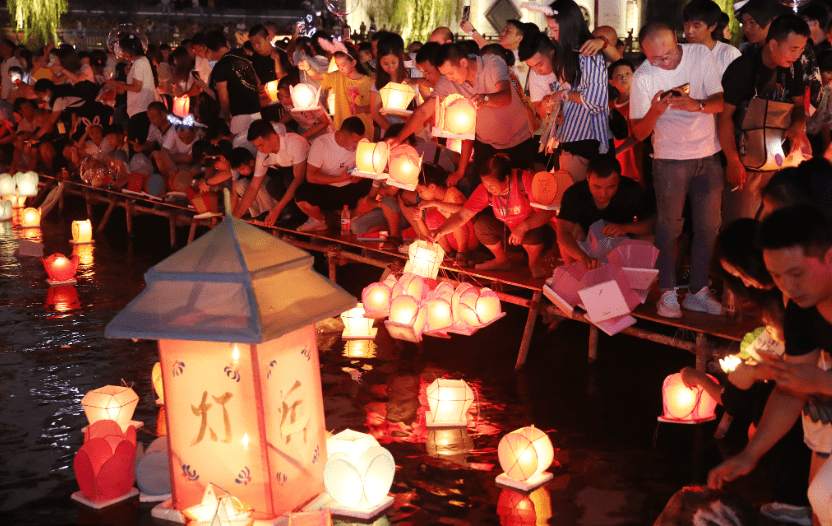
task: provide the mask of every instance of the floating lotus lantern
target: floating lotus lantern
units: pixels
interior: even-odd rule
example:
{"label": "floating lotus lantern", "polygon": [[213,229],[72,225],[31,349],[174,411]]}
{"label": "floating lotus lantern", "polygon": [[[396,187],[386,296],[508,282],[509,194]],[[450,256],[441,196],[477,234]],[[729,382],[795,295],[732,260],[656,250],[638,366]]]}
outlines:
{"label": "floating lotus lantern", "polygon": [[404,272],[392,288],[391,297],[391,301],[402,295],[407,295],[412,297],[418,304],[425,298],[428,289],[423,278],[416,274],[409,272]]}
{"label": "floating lotus lantern", "polygon": [[135,481],[134,468],[136,453],[136,432],[134,427],[128,426],[124,432],[115,422],[108,420],[101,420],[87,427],[85,432],[84,443],[76,455],[74,461],[74,471],[81,491],[72,494],[72,499],[94,508],[99,509],[139,494],[133,487]]}
{"label": "floating lotus lantern", "polygon": [[279,92],[278,88],[279,80],[275,80],[265,83],[265,91],[267,95],[270,102],[273,103],[277,102],[279,99],[278,91]]}
{"label": "floating lotus lantern", "polygon": [[30,197],[38,195],[38,187],[39,177],[37,173],[33,171],[27,172],[18,172],[14,177],[16,182],[17,190],[17,194],[22,197]]}
{"label": "floating lotus lantern", "polygon": [[[675,373],[665,379],[662,390],[664,411],[659,420],[664,422],[687,423],[698,423],[713,420],[715,416],[715,410],[717,403],[701,386],[690,388],[685,385],[682,379],[681,373]],[[707,376],[715,381],[713,377]]]}
{"label": "floating lotus lantern", "polygon": [[450,301],[444,298],[434,298],[424,301],[423,308],[426,312],[426,320],[424,330],[424,334],[444,336],[444,332],[452,327],[454,323]]}
{"label": "floating lotus lantern", "polygon": [[172,113],[180,118],[185,118],[190,112],[190,97],[186,95],[182,95],[184,96],[175,97],[173,101],[173,108]]}
{"label": "floating lotus lantern", "polygon": [[72,239],[71,243],[76,244],[83,244],[92,243],[92,226],[90,220],[88,219],[83,221],[73,221],[71,226],[72,230]]}
{"label": "floating lotus lantern", "polygon": [[252,508],[227,492],[217,489],[213,484],[209,483],[206,488],[201,502],[183,510],[183,514],[188,520],[189,526],[211,526],[215,525],[246,526],[253,523],[253,512]]}
{"label": "floating lotus lantern", "polygon": [[468,327],[476,329],[484,327],[506,315],[501,309],[501,303],[499,298],[495,292],[488,288],[477,289],[473,287],[464,291],[459,295],[458,310],[454,315],[463,320]]}
{"label": "floating lotus lantern", "polygon": [[2,199],[0,202],[0,221],[8,221],[12,219],[13,212],[14,206],[12,201],[8,199]]}
{"label": "floating lotus lantern", "polygon": [[443,100],[436,98],[436,125],[432,132],[435,137],[441,137],[474,140],[476,132],[476,109],[470,100],[458,94],[451,94]]}
{"label": "floating lotus lantern", "polygon": [[386,283],[380,282],[373,282],[362,290],[362,303],[364,307],[366,317],[378,319],[388,316],[389,312],[391,296],[391,289]]}
{"label": "floating lotus lantern", "polygon": [[36,228],[40,226],[41,216],[40,209],[30,207],[24,210],[21,219],[21,226],[24,228]]}
{"label": "floating lotus lantern", "polygon": [[390,82],[379,90],[382,102],[382,113],[403,116],[411,115],[413,111],[406,109],[415,97],[415,93],[412,87],[405,84]]}
{"label": "floating lotus lantern", "polygon": [[426,311],[420,307],[420,301],[409,295],[400,295],[391,300],[389,319],[385,321],[385,325],[392,338],[414,342],[420,342],[426,319]]}
{"label": "floating lotus lantern", "polygon": [[421,171],[422,158],[413,147],[407,144],[402,144],[390,150],[389,159],[389,177],[386,184],[408,190],[414,190],[419,180],[419,175]]}
{"label": "floating lotus lantern", "polygon": [[410,244],[408,251],[408,261],[405,266],[404,272],[411,272],[425,278],[436,279],[441,265],[444,259],[445,253],[439,243],[433,243],[423,240],[417,240]]}
{"label": "floating lotus lantern", "polygon": [[376,143],[370,142],[363,138],[359,143],[356,150],[356,170],[352,172],[352,175],[375,179],[379,179],[383,174],[386,179],[384,171],[387,166],[389,150],[387,143],[383,141]]}
{"label": "floating lotus lantern", "polygon": [[430,409],[426,414],[426,423],[428,427],[467,427],[467,413],[474,399],[473,392],[470,387],[463,379],[437,379],[429,385],[426,392]]}
{"label": "floating lotus lantern", "polygon": [[525,491],[529,491],[552,479],[554,475],[545,472],[551,465],[554,459],[554,449],[550,440],[546,433],[533,426],[529,426],[508,433],[499,441],[498,452],[499,461],[504,473],[497,477],[497,482],[506,485]]}
{"label": "floating lotus lantern", "polygon": [[47,282],[51,285],[66,284],[71,284],[77,282],[74,278],[79,261],[77,255],[70,259],[59,253],[55,253],[42,260],[48,276]]}
{"label": "floating lotus lantern", "polygon": [[373,319],[365,317],[365,311],[362,303],[358,303],[357,306],[341,314],[341,318],[346,328],[342,332],[342,339],[347,340],[366,340],[375,338],[377,331],[373,326]]}
{"label": "floating lotus lantern", "polygon": [[365,510],[365,518],[369,518],[393,503],[393,499],[388,494],[394,478],[395,470],[395,462],[389,451],[379,445],[375,438],[370,435],[350,430],[346,430],[327,439],[327,450],[329,454],[324,471],[324,484],[328,494],[338,505],[338,513],[350,514],[350,510]]}
{"label": "floating lotus lantern", "polygon": [[109,385],[88,392],[81,401],[84,411],[90,425],[102,420],[111,420],[116,422],[125,431],[128,426],[141,427],[143,423],[130,420],[140,399],[132,388],[125,386],[117,386]]}
{"label": "floating lotus lantern", "polygon": [[160,362],[156,362],[153,367],[151,373],[151,377],[154,390],[158,398],[157,397],[156,405],[164,405],[164,391],[162,371]]}
{"label": "floating lotus lantern", "polygon": [[320,107],[319,100],[320,90],[306,83],[301,83],[290,87],[290,91],[293,107],[292,112],[316,110]]}
{"label": "floating lotus lantern", "polygon": [[15,195],[16,185],[16,181],[9,173],[4,173],[0,175],[0,196],[7,199]]}

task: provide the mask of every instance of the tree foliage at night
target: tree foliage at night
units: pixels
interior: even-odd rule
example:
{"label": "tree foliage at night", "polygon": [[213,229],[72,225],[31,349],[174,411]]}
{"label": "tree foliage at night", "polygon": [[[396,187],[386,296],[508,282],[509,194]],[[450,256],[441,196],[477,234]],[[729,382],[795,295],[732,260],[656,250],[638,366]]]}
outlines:
{"label": "tree foliage at night", "polygon": [[60,23],[61,16],[68,11],[68,0],[7,0],[7,7],[15,22],[17,31],[23,30],[25,40],[38,44],[57,40],[57,29]]}
{"label": "tree foliage at night", "polygon": [[409,0],[362,0],[368,16],[375,20],[378,27],[397,32],[401,34],[405,42],[418,41],[426,42],[432,30],[439,26],[448,25],[453,21],[457,19],[462,8],[462,0],[421,0],[417,1]]}

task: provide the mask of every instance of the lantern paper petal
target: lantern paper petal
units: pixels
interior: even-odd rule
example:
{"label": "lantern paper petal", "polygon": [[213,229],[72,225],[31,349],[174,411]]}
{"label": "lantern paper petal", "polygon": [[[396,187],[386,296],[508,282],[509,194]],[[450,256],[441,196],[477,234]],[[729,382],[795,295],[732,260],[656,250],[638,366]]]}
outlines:
{"label": "lantern paper petal", "polygon": [[136,449],[135,430],[131,425],[128,429],[129,433],[125,435],[118,426],[111,422],[102,421],[95,425],[89,426],[84,443],[76,455],[74,462],[74,469],[82,494],[90,500],[101,501],[116,499],[128,493],[131,489],[135,480],[134,475],[135,449]]}
{"label": "lantern paper petal", "polygon": [[420,303],[426,297],[428,290],[422,277],[413,273],[405,272],[399,279],[393,287],[391,294],[391,301],[397,297],[402,295],[406,295],[410,296]]}

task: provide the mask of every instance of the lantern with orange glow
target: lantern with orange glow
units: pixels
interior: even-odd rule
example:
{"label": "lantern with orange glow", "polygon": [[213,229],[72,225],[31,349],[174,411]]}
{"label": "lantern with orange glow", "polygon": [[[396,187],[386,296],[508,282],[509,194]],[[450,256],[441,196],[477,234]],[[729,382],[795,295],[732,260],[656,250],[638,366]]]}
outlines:
{"label": "lantern with orange glow", "polygon": [[400,116],[407,116],[413,113],[407,108],[414,98],[416,94],[413,88],[405,84],[390,82],[378,91],[382,101],[382,113]]}
{"label": "lantern with orange glow", "polygon": [[38,185],[39,177],[37,173],[38,172],[31,171],[27,172],[18,172],[14,177],[17,189],[17,195],[24,197],[30,197],[38,195]]}
{"label": "lantern with orange glow", "polygon": [[212,483],[208,483],[201,502],[183,510],[183,514],[188,521],[189,526],[210,526],[217,525],[240,526],[249,526],[253,521],[253,512],[252,508],[227,492],[216,488]]}
{"label": "lantern with orange glow", "polygon": [[82,221],[72,221],[72,244],[83,244],[92,243],[92,228],[90,220],[89,219]]}
{"label": "lantern with orange glow", "polygon": [[458,465],[464,468],[468,468],[467,456],[474,450],[474,444],[472,438],[466,428],[436,428],[429,431],[426,443],[426,452],[432,457],[437,458],[450,463]]}
{"label": "lantern with orange glow", "polygon": [[389,159],[389,177],[387,181],[388,185],[408,190],[414,190],[419,181],[419,175],[421,171],[422,158],[413,147],[407,144],[402,144],[390,150]]}
{"label": "lantern with orange glow", "polygon": [[67,312],[80,307],[80,303],[78,299],[77,291],[74,285],[61,285],[57,286],[52,286],[47,290],[46,307],[52,309],[57,312]]}
{"label": "lantern with orange glow", "polygon": [[21,227],[26,228],[36,228],[40,226],[41,214],[40,209],[32,208],[31,207],[25,209],[22,214],[21,221]]}
{"label": "lantern with orange glow", "polygon": [[426,423],[428,427],[467,427],[467,414],[474,400],[473,392],[468,384],[462,379],[447,379],[439,378],[429,385],[426,392],[430,410],[426,414]]}
{"label": "lantern with orange glow", "polygon": [[141,427],[142,423],[130,420],[140,399],[132,388],[125,386],[117,386],[109,385],[88,392],[81,401],[85,414],[90,424],[94,424],[101,420],[113,420],[120,426],[122,430],[126,430],[128,426]]}
{"label": "lantern with orange glow", "polygon": [[270,102],[273,103],[278,102],[279,98],[279,92],[278,87],[279,81],[276,80],[265,83],[265,91],[268,97]]}
{"label": "lantern with orange glow", "polygon": [[454,295],[453,305],[454,311],[454,318],[456,322],[453,332],[459,332],[465,334],[470,334],[472,329],[474,330],[485,327],[506,315],[501,309],[500,299],[495,292],[488,288],[478,289],[472,286],[461,289],[458,288]]}
{"label": "lantern with orange glow", "polygon": [[352,172],[352,175],[377,179],[382,175],[387,165],[389,152],[387,143],[383,141],[376,143],[370,142],[366,139],[362,139],[357,146],[356,153],[356,170]]}
{"label": "lantern with orange glow", "polygon": [[533,426],[529,426],[508,433],[500,441],[498,447],[498,457],[504,473],[497,477],[497,483],[528,491],[552,479],[553,475],[544,471],[551,466],[554,459],[554,449],[550,439],[543,431]]}
{"label": "lantern with orange glow", "polygon": [[[663,415],[658,419],[663,422],[686,423],[699,423],[715,419],[715,410],[717,403],[701,386],[690,388],[684,384],[681,373],[675,373],[667,377],[663,383]],[[716,381],[712,376],[708,375],[711,380]]]}
{"label": "lantern with orange glow", "polygon": [[391,301],[389,319],[385,321],[385,325],[391,337],[398,339],[414,342],[420,342],[422,338],[427,312],[420,305],[420,301],[416,299],[412,296],[403,294],[396,297]]}
{"label": "lantern with orange glow", "polygon": [[402,295],[407,295],[413,297],[419,304],[425,298],[428,291],[428,288],[423,278],[420,276],[410,272],[404,272],[392,288],[391,297],[391,301]]}
{"label": "lantern with orange glow", "polygon": [[155,517],[167,517],[201,502],[207,481],[225,489],[253,508],[252,518],[271,520],[301,506],[323,492],[323,473],[326,456],[326,434],[315,323],[356,306],[354,298],[313,270],[313,256],[230,215],[222,223],[146,272],[147,286],[106,328],[107,337],[158,339],[168,427],[172,499],[154,510]]}
{"label": "lantern with orange glow", "polygon": [[366,317],[377,319],[387,317],[389,313],[391,294],[391,288],[386,284],[382,282],[375,282],[364,288],[362,292],[362,303],[364,307]]}
{"label": "lantern with orange glow", "polygon": [[410,244],[408,251],[408,261],[404,268],[404,272],[411,272],[425,278],[436,279],[441,265],[444,259],[445,253],[439,243],[433,243],[423,240],[417,240]]}
{"label": "lantern with orange glow", "polygon": [[185,118],[190,112],[190,97],[186,95],[183,96],[175,97],[173,101],[173,108],[172,113],[180,118]]}
{"label": "lantern with orange glow", "polygon": [[551,498],[548,489],[544,486],[528,494],[519,492],[509,489],[503,489],[500,494],[497,506],[497,512],[502,526],[545,526],[549,524],[549,520],[552,516]]}
{"label": "lantern with orange glow", "polygon": [[0,175],[0,197],[8,199],[15,195],[16,185],[16,181],[9,173],[4,173]]}
{"label": "lantern with orange glow", "polygon": [[163,383],[161,366],[160,362],[156,362],[153,367],[151,373],[151,377],[154,390],[158,398],[157,397],[156,405],[164,405],[164,390]]}
{"label": "lantern with orange glow", "polygon": [[342,333],[342,339],[347,340],[365,340],[375,338],[377,331],[373,326],[373,319],[365,317],[365,311],[362,303],[358,303],[356,307],[344,312],[340,315],[345,327]]}
{"label": "lantern with orange glow", "polygon": [[426,312],[426,320],[424,330],[425,334],[437,336],[446,336],[445,331],[449,329],[453,326],[453,316],[450,301],[443,298],[433,298],[424,302],[422,307]]}
{"label": "lantern with orange glow", "polygon": [[46,258],[41,258],[48,275],[47,281],[50,285],[55,284],[68,284],[77,282],[74,278],[79,261],[77,255],[70,259],[59,253],[55,253]]}
{"label": "lantern with orange glow", "polygon": [[7,199],[2,199],[0,202],[0,221],[8,221],[12,219],[13,212],[14,208],[12,201]]}
{"label": "lantern with orange glow", "polygon": [[320,107],[319,101],[320,91],[311,85],[304,83],[300,83],[290,87],[290,92],[292,100],[293,112],[314,110]]}
{"label": "lantern with orange glow", "polygon": [[436,137],[441,137],[474,140],[476,133],[476,109],[471,101],[459,94],[451,94],[443,100],[437,97],[436,102],[436,125],[431,133]]}
{"label": "lantern with orange glow", "polygon": [[80,490],[72,494],[72,499],[94,508],[99,509],[139,494],[133,487],[135,481],[134,468],[136,453],[136,432],[134,427],[130,426],[123,431],[116,423],[108,420],[101,420],[87,427],[85,432],[84,443],[76,455],[74,461],[74,470]]}
{"label": "lantern with orange glow", "polygon": [[328,456],[324,473],[324,484],[328,494],[338,504],[337,512],[349,514],[351,510],[367,510],[374,515],[394,502],[388,494],[394,478],[395,470],[395,461],[388,450],[380,446],[373,436],[348,429],[332,436],[327,441]]}

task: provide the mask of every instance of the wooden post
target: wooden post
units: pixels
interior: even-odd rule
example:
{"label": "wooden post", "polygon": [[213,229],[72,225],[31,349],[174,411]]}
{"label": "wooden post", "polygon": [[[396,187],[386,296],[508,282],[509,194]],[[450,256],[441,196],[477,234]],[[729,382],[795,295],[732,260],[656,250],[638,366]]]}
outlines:
{"label": "wooden post", "polygon": [[169,217],[170,225],[170,245],[173,249],[176,245],[176,230],[177,214],[171,210]]}
{"label": "wooden post", "polygon": [[125,206],[126,218],[126,224],[128,236],[132,235],[132,226],[135,201],[131,199],[126,202]]}
{"label": "wooden post", "polygon": [[191,220],[187,244],[189,244],[194,240],[195,236],[196,228],[197,230],[198,220],[194,217],[192,217]]}
{"label": "wooden post", "polygon": [[541,307],[542,290],[535,290],[529,309],[529,313],[527,319],[515,368],[516,370],[521,368],[525,363],[527,357],[536,320]]}
{"label": "wooden post", "polygon": [[597,360],[598,350],[599,330],[597,326],[590,324],[589,341],[588,358],[588,362],[593,364]]}
{"label": "wooden post", "polygon": [[338,260],[340,256],[340,248],[336,245],[330,245],[327,249],[326,255],[329,269],[329,278],[331,282],[336,282],[336,276]]}
{"label": "wooden post", "polygon": [[695,340],[696,346],[696,369],[701,372],[706,372],[706,368],[707,366],[709,349],[706,334],[703,332],[696,332]]}
{"label": "wooden post", "polygon": [[110,197],[108,207],[102,219],[102,220],[97,229],[97,232],[102,232],[111,214],[117,203],[117,199],[113,197]]}

